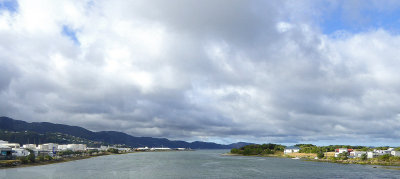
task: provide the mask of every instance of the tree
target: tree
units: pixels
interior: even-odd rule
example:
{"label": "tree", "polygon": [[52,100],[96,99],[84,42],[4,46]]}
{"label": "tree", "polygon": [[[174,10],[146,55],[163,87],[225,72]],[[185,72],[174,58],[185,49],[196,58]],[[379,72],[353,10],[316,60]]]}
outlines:
{"label": "tree", "polygon": [[380,160],[385,161],[389,161],[389,160],[391,156],[390,154],[386,154],[382,155],[378,157],[379,159]]}
{"label": "tree", "polygon": [[321,151],[317,153],[317,157],[320,159],[324,157],[324,153]]}
{"label": "tree", "polygon": [[32,163],[36,162],[35,161],[35,155],[33,150],[29,149],[27,149],[29,152],[29,154],[26,158],[26,160],[31,162]]}
{"label": "tree", "polygon": [[39,162],[40,160],[41,162],[45,160],[44,156],[42,155],[41,155],[37,158],[39,158]]}
{"label": "tree", "polygon": [[24,164],[28,163],[28,161],[27,157],[19,157],[18,159],[20,160],[22,164]]}
{"label": "tree", "polygon": [[47,155],[46,154],[45,159],[51,161],[49,160],[53,160],[53,158],[51,156]]}
{"label": "tree", "polygon": [[231,148],[231,153],[236,154],[237,154],[241,151],[239,149],[233,148],[232,150]]}
{"label": "tree", "polygon": [[30,152],[30,153],[27,157],[28,160],[32,163],[36,162],[35,161],[35,154],[32,152]]}
{"label": "tree", "polygon": [[348,158],[348,152],[344,152],[346,151],[343,152],[338,155],[339,158],[343,160],[347,160]]}
{"label": "tree", "polygon": [[107,152],[118,154],[119,153],[118,149],[112,148],[110,148],[106,150],[109,151]]}
{"label": "tree", "polygon": [[361,155],[361,160],[365,161],[365,159],[366,161],[368,157],[367,154],[365,154],[365,153]]}

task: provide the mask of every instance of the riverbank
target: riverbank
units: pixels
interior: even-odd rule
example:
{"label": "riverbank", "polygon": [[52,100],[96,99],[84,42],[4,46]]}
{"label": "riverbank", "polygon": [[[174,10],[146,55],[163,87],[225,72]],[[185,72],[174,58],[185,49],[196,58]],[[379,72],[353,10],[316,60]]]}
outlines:
{"label": "riverbank", "polygon": [[58,157],[54,159],[50,160],[41,160],[43,161],[37,160],[34,162],[23,163],[21,160],[4,160],[0,161],[0,169],[15,168],[27,167],[36,166],[53,164],[67,162],[78,160],[88,159],[90,158],[108,155],[120,155],[118,154],[114,154],[107,152],[99,154],[95,155],[77,156],[62,157]]}
{"label": "riverbank", "polygon": [[345,164],[354,164],[367,165],[371,165],[384,166],[399,170],[400,170],[400,162],[399,160],[393,161],[384,161],[377,159],[379,158],[375,158],[364,160],[363,160],[359,158],[350,158],[346,160],[340,160],[328,155],[330,157],[328,158],[316,159],[316,154],[302,153],[298,153],[290,155],[280,154],[257,155],[245,155],[239,154],[226,153],[221,155],[230,156],[247,156],[262,157],[266,157],[287,158],[297,158],[301,159],[305,161],[322,162],[336,163]]}

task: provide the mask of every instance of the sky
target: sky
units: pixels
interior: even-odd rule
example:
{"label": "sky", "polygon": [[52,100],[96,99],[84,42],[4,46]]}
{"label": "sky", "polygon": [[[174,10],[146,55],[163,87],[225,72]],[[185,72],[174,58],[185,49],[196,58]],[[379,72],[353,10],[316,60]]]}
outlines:
{"label": "sky", "polygon": [[284,0],[259,1],[225,0],[137,0],[133,1],[117,0],[110,1],[78,0],[59,1],[47,0],[0,0],[0,115],[30,122],[49,122],[80,126],[93,131],[120,131],[135,136],[163,137],[174,140],[217,142],[223,144],[239,142],[294,144],[299,143],[311,143],[319,145],[342,144],[373,145],[390,145],[399,146],[400,140],[400,1],[392,0],[302,0],[298,1]]}

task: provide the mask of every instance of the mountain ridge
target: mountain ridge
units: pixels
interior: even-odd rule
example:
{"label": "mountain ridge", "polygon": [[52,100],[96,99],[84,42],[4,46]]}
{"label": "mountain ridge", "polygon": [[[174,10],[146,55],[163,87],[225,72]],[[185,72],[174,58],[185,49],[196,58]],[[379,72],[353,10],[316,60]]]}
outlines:
{"label": "mountain ridge", "polygon": [[251,143],[240,142],[227,145],[220,144],[209,142],[196,141],[194,142],[189,142],[177,140],[170,140],[166,138],[140,137],[136,137],[122,132],[114,131],[104,131],[94,132],[79,126],[72,126],[64,124],[59,124],[47,122],[28,122],[20,120],[16,120],[8,117],[2,116],[0,119],[0,130],[13,131],[17,132],[30,131],[40,133],[42,134],[47,133],[61,133],[70,135],[94,141],[98,141],[111,144],[124,144],[131,147],[158,147],[163,146],[165,147],[176,148],[180,147],[196,149],[226,149],[237,148]]}

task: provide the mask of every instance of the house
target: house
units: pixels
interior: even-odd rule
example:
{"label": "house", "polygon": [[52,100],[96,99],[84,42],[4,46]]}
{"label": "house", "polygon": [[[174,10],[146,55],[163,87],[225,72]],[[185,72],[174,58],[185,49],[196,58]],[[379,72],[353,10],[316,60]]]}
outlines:
{"label": "house", "polygon": [[392,156],[400,156],[400,151],[396,151],[392,150],[391,153]]}
{"label": "house", "polygon": [[375,154],[380,155],[391,154],[391,151],[387,150],[378,150],[374,149],[374,153],[377,153]]}
{"label": "house", "polygon": [[377,156],[378,156],[378,154],[372,151],[368,151],[370,152],[367,152],[367,158],[373,158]]}
{"label": "house", "polygon": [[338,157],[339,155],[340,154],[344,152],[345,152],[349,155],[351,151],[352,153],[353,149],[341,148],[337,149],[335,149],[335,157]]}
{"label": "house", "polygon": [[293,146],[289,146],[291,147],[286,147],[284,150],[284,154],[294,153],[298,153],[300,149],[300,148]]}
{"label": "house", "polygon": [[359,158],[364,154],[368,154],[367,153],[366,151],[351,151],[349,154],[350,157]]}

